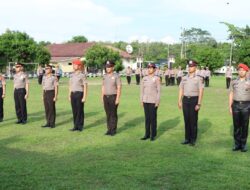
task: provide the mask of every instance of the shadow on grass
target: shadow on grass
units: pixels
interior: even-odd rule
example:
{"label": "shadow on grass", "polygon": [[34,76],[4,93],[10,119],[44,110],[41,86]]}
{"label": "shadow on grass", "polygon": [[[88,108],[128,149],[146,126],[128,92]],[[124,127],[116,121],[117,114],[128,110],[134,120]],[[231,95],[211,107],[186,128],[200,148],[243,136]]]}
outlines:
{"label": "shadow on grass", "polygon": [[160,125],[158,127],[157,134],[157,138],[158,138],[164,134],[164,133],[173,128],[177,126],[180,122],[180,117],[179,116],[172,119],[170,119],[160,123]]}
{"label": "shadow on grass", "polygon": [[120,133],[128,129],[134,128],[135,127],[141,124],[142,122],[143,124],[144,118],[145,117],[139,117],[135,118],[124,123],[124,125],[120,128],[118,129],[118,133]]}
{"label": "shadow on grass", "polygon": [[204,119],[199,122],[198,120],[198,136],[199,136],[205,133],[209,130],[210,127],[211,129],[212,123],[206,118]]}

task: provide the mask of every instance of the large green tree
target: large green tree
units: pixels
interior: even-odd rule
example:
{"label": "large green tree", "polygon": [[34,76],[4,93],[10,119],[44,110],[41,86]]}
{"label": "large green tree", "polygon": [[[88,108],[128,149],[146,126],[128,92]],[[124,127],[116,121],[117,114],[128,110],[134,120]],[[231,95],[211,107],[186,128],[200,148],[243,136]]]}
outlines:
{"label": "large green tree", "polygon": [[85,57],[86,57],[86,65],[90,67],[98,68],[99,69],[103,69],[104,67],[104,65],[107,60],[111,60],[115,62],[115,70],[118,72],[122,70],[123,69],[122,62],[121,58],[118,51],[115,51],[110,48],[104,46],[100,44],[96,44],[87,50]]}
{"label": "large green tree", "polygon": [[181,37],[185,42],[190,44],[191,43],[202,43],[209,44],[213,46],[217,45],[216,44],[216,41],[207,30],[203,30],[199,28],[196,28],[192,27],[191,29],[187,29],[182,32]]}
{"label": "large green tree", "polygon": [[[27,34],[24,32],[15,31],[7,30],[6,32],[1,35],[0,36],[0,67],[5,67],[8,63],[9,62],[21,62],[25,63],[32,62],[37,62],[43,64],[48,63],[50,59],[50,55],[49,53],[42,44],[40,45],[32,38]],[[32,66],[30,66],[26,68],[32,68]]]}
{"label": "large green tree", "polygon": [[233,40],[234,45],[233,48],[233,60],[235,60],[237,62],[243,62],[249,65],[250,67],[250,29],[248,25],[247,26],[242,28],[234,26],[234,25],[229,23],[223,22],[228,28],[229,35],[229,39]]}
{"label": "large green tree", "polygon": [[77,36],[72,37],[72,39],[67,42],[70,43],[80,43],[85,42],[83,43],[88,42],[88,40],[85,36],[79,35]]}

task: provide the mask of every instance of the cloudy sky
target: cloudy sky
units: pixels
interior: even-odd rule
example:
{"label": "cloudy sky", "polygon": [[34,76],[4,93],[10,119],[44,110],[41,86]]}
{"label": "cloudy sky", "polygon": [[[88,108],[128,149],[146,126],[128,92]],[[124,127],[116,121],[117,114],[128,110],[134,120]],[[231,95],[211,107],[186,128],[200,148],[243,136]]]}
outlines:
{"label": "cloudy sky", "polygon": [[0,2],[0,33],[4,32],[8,29],[26,32],[37,41],[49,41],[59,43],[69,40],[72,36],[79,35],[84,35],[91,41],[130,41],[137,40],[145,42],[148,41],[161,41],[169,43],[178,42],[182,28],[198,27],[208,31],[219,41],[225,41],[227,38],[227,27],[219,23],[222,21],[228,22],[236,25],[242,27],[250,24],[250,15],[249,10],[250,4],[250,0],[146,0],[50,0],[6,0]]}

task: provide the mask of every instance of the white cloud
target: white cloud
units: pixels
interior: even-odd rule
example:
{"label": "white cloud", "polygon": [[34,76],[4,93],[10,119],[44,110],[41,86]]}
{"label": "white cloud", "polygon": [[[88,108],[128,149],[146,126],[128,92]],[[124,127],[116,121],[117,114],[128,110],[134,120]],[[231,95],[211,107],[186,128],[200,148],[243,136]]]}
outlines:
{"label": "white cloud", "polygon": [[9,0],[0,2],[0,17],[4,18],[0,24],[0,29],[2,33],[7,28],[25,31],[39,40],[46,40],[59,41],[68,40],[71,36],[75,35],[98,36],[99,39],[89,39],[92,40],[103,40],[103,36],[110,39],[114,38],[114,31],[122,25],[128,24],[132,19],[127,16],[120,16],[115,14],[105,7],[97,4],[90,0],[25,0],[21,1],[15,0]]}
{"label": "white cloud", "polygon": [[177,42],[173,37],[169,36],[166,36],[160,40],[162,42],[168,44],[173,44]]}
{"label": "white cloud", "polygon": [[193,14],[195,13],[201,16],[212,17],[222,21],[228,21],[226,20],[237,21],[241,20],[244,21],[249,21],[250,19],[249,9],[250,5],[250,1],[248,0],[193,0],[189,1],[185,0],[178,0],[174,1],[166,0],[161,0],[161,1],[164,5],[181,12],[184,14],[188,14],[189,13]]}

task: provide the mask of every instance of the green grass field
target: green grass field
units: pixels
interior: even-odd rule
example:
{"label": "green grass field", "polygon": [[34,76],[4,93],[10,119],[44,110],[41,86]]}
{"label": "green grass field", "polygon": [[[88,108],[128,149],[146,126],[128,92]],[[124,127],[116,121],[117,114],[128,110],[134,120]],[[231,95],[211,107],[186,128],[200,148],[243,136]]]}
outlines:
{"label": "green grass field", "polygon": [[180,144],[184,136],[183,116],[181,111],[177,109],[177,101],[178,87],[162,87],[161,103],[158,112],[158,131],[157,140],[153,142],[139,140],[144,134],[144,113],[139,101],[139,87],[134,84],[134,77],[132,86],[127,86],[124,79],[121,101],[119,108],[118,134],[113,137],[105,136],[106,128],[106,123],[104,110],[100,100],[101,79],[89,79],[89,92],[87,101],[85,105],[85,130],[81,132],[69,132],[72,127],[72,118],[71,107],[67,97],[68,84],[67,79],[60,80],[59,95],[57,106],[57,120],[55,129],[41,128],[40,126],[45,124],[43,103],[41,97],[41,89],[36,80],[31,80],[30,96],[28,102],[28,122],[25,126],[14,124],[16,120],[13,96],[13,81],[7,82],[7,96],[4,103],[5,113],[4,122],[0,123],[0,189],[18,189],[42,189],[48,190],[59,189],[162,189],[250,189],[250,180],[248,175],[250,171],[250,165],[249,152],[245,153],[231,151],[233,143],[232,130],[232,119],[228,111],[228,93],[225,87],[224,77],[216,77],[211,79],[211,88],[206,88],[201,110],[199,114],[199,128],[198,141],[196,147],[184,146]]}

